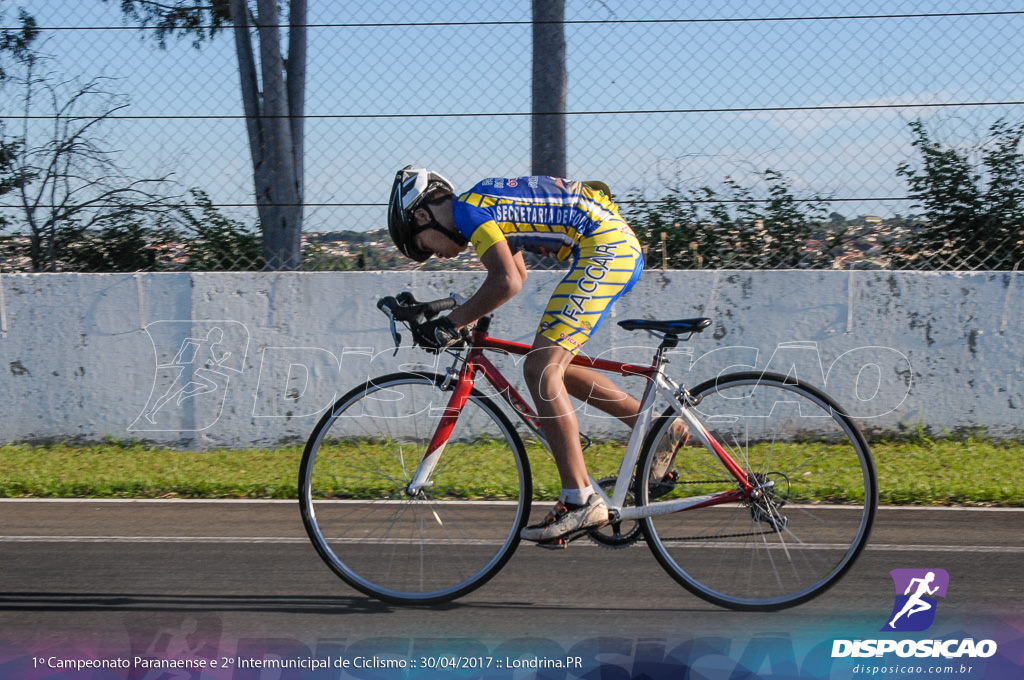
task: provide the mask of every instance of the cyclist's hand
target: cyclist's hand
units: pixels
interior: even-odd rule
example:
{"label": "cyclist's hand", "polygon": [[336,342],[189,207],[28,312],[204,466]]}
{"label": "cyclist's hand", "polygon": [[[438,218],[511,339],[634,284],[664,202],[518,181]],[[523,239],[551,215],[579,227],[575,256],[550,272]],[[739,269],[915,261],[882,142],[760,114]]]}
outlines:
{"label": "cyclist's hand", "polygon": [[447,317],[439,317],[416,326],[413,330],[415,343],[431,351],[438,352],[449,347],[455,346],[463,341],[463,335]]}

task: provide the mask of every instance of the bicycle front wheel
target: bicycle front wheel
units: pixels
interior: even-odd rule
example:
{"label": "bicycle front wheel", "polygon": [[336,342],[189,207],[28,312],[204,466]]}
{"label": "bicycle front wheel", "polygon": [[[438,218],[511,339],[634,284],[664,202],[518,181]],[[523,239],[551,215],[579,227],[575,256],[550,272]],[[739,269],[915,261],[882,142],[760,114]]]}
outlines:
{"label": "bicycle front wheel", "polygon": [[[785,376],[752,372],[725,375],[690,390],[697,402],[692,409],[711,435],[742,469],[750,483],[761,490],[744,500],[644,518],[642,525],[649,547],[665,570],[692,593],[721,606],[742,610],[776,610],[802,603],[828,589],[847,571],[866,544],[877,506],[877,478],[867,442],[849,417],[824,393]],[[639,460],[635,492],[641,506],[680,498],[736,491],[740,485],[715,454],[692,432],[688,444],[677,450],[667,479],[651,480],[650,471],[659,451],[668,449],[676,412],[670,411],[656,419]]]}
{"label": "bicycle front wheel", "polygon": [[411,497],[406,490],[446,409],[452,392],[442,389],[445,377],[432,374],[397,373],[368,381],[342,397],[318,423],[305,448],[299,476],[300,501],[305,528],[318,553],[336,574],[356,589],[381,600],[404,604],[427,604],[452,600],[482,585],[505,565],[519,542],[519,533],[530,514],[531,475],[522,441],[505,415],[488,399],[474,389],[462,409],[426,487]]}

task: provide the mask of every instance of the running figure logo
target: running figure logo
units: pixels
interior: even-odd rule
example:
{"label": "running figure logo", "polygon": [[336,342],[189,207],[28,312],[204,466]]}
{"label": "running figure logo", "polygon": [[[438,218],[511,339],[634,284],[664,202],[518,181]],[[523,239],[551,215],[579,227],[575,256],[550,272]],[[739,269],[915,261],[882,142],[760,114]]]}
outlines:
{"label": "running figure logo", "polygon": [[937,604],[935,597],[946,597],[949,581],[949,574],[943,569],[897,569],[890,572],[894,582],[896,595],[893,609],[888,622],[882,631],[900,631],[907,632],[922,631],[930,627],[934,621]]}
{"label": "running figure logo", "polygon": [[157,358],[153,389],[144,409],[128,429],[132,431],[201,431],[210,427],[220,418],[231,376],[242,374],[249,341],[248,331],[243,324],[233,321],[200,322],[195,321],[157,321],[144,328],[153,343]]}

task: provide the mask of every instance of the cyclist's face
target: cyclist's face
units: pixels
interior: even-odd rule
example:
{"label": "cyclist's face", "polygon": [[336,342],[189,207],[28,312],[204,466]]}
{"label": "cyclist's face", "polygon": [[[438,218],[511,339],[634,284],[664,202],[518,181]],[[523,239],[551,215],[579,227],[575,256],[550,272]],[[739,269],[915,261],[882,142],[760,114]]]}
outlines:
{"label": "cyclist's face", "polygon": [[440,200],[431,202],[413,211],[413,217],[418,226],[433,226],[420,232],[414,237],[415,244],[421,249],[429,251],[439,258],[448,258],[455,257],[466,248],[457,243],[436,226],[440,225],[445,229],[454,232],[456,228],[452,216],[452,202],[450,196]]}
{"label": "cyclist's face", "polygon": [[454,241],[442,232],[433,228],[428,228],[415,236],[415,243],[418,248],[429,251],[438,257],[444,259],[454,257],[461,253],[467,246],[461,246]]}

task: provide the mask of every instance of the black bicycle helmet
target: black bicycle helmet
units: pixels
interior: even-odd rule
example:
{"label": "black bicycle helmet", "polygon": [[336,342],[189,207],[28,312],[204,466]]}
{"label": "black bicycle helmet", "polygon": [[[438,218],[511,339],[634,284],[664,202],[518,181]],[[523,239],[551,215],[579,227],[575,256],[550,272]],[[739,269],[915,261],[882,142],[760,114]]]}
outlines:
{"label": "black bicycle helmet", "polygon": [[432,253],[416,247],[414,238],[421,229],[413,221],[412,213],[424,201],[447,195],[454,195],[454,185],[441,175],[423,168],[415,168],[410,165],[397,172],[388,203],[388,229],[393,242],[404,255],[418,262],[422,262],[428,259]]}

